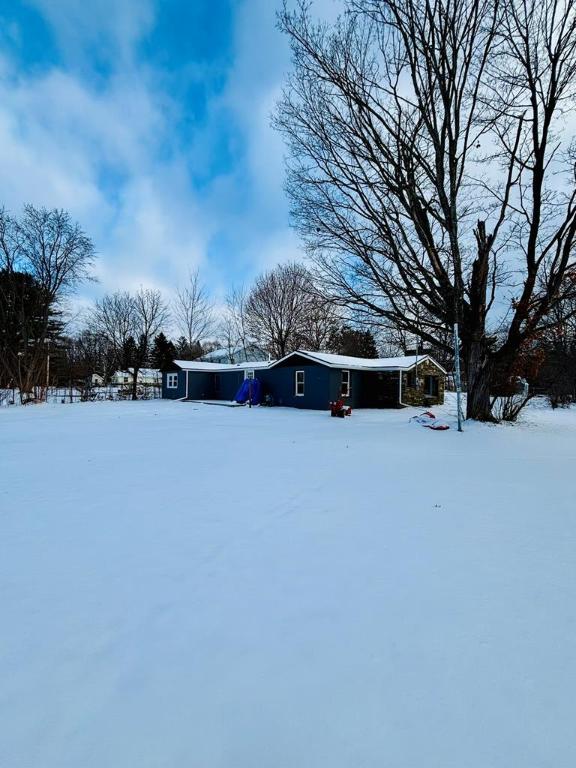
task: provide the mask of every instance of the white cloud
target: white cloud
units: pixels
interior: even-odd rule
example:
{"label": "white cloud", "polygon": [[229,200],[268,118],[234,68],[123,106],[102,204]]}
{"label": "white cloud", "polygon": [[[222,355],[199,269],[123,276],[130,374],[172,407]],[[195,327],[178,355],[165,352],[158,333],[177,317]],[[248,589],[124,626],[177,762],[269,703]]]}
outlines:
{"label": "white cloud", "polygon": [[65,53],[67,60],[82,64],[87,64],[87,56],[97,49],[102,52],[115,71],[129,66],[133,61],[134,46],[153,26],[155,16],[153,0],[76,0],[29,0],[30,4],[38,9],[53,29],[61,49]]}
{"label": "white cloud", "polygon": [[[301,257],[298,240],[288,225],[288,205],[284,194],[283,141],[270,127],[270,118],[289,64],[289,45],[274,24],[279,1],[247,0],[236,9],[232,63],[222,93],[209,103],[206,126],[191,130],[189,146],[183,149],[175,138],[174,124],[181,118],[181,107],[161,91],[162,73],[152,71],[137,60],[138,43],[153,27],[155,16],[152,0],[93,0],[81,4],[75,0],[30,0],[53,28],[64,56],[64,65],[46,72],[18,73],[10,61],[0,58],[0,175],[3,181],[2,203],[17,213],[25,202],[68,209],[93,238],[99,255],[97,269],[100,285],[88,288],[86,295],[150,284],[170,291],[192,266],[200,265],[220,297],[241,274],[246,280],[275,263]],[[223,119],[231,120],[240,140],[235,165],[196,191],[190,175],[199,168],[211,167],[213,137]],[[215,236],[233,243],[232,251],[209,265],[206,257]],[[95,77],[90,68],[92,54],[106,55],[107,77]],[[320,14],[333,16],[340,3],[330,0],[314,4]]]}
{"label": "white cloud", "polygon": [[[304,258],[300,242],[288,222],[288,203],[284,190],[284,162],[285,146],[281,135],[271,128],[271,119],[290,65],[290,51],[288,39],[277,29],[277,13],[282,5],[281,0],[246,0],[239,9],[235,27],[235,48],[233,65],[222,97],[214,106],[216,110],[224,108],[234,114],[236,124],[243,136],[243,161],[238,167],[231,182],[235,186],[250,185],[252,200],[252,214],[241,222],[243,234],[241,251],[238,255],[244,264],[250,263],[249,275],[253,275],[280,262]],[[326,21],[334,21],[342,9],[342,0],[317,0],[313,4],[313,14]]]}
{"label": "white cloud", "polygon": [[96,270],[101,281],[98,292],[146,284],[168,284],[168,279],[176,281],[186,273],[188,264],[200,262],[207,240],[206,221],[197,208],[187,175],[187,158],[165,151],[170,141],[170,127],[167,115],[145,81],[123,73],[113,76],[105,90],[97,90],[71,74],[56,69],[38,76],[18,77],[10,67],[0,67],[0,174],[3,180],[3,203],[16,213],[25,202],[68,209],[93,238],[100,257]]}

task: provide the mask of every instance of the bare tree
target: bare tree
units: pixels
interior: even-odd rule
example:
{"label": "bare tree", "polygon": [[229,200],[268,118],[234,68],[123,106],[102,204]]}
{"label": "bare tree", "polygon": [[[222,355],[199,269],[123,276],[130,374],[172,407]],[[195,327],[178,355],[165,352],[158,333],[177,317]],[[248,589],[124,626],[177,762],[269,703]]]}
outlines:
{"label": "bare tree", "polygon": [[91,279],[90,271],[95,257],[93,245],[90,239],[66,211],[39,209],[27,204],[21,218],[17,219],[0,209],[0,378],[16,382],[24,402],[33,395],[33,391],[46,383],[50,343],[54,343],[62,331],[65,310],[64,301],[83,281]]}
{"label": "bare tree", "polygon": [[331,310],[314,286],[312,275],[304,266],[296,263],[283,264],[259,277],[248,295],[245,306],[245,323],[247,331],[261,347],[277,358],[303,346],[311,346],[315,349],[320,348],[324,345],[333,329]]}
{"label": "bare tree", "polygon": [[543,353],[542,365],[534,381],[539,392],[546,392],[553,408],[576,401],[576,280],[572,285],[568,284],[565,292],[566,298],[556,306],[548,319],[548,326],[537,343]]}
{"label": "bare tree", "polygon": [[319,351],[328,349],[330,340],[338,327],[341,317],[337,304],[329,299],[317,288],[310,273],[309,274],[310,279],[307,288],[308,298],[304,329],[300,343],[307,349],[311,351]]}
{"label": "bare tree", "polygon": [[173,308],[173,315],[179,333],[185,338],[190,350],[198,346],[213,331],[215,323],[213,305],[209,298],[207,290],[200,280],[199,269],[189,273],[188,281],[185,286],[177,290]]}
{"label": "bare tree", "polygon": [[92,331],[103,336],[116,352],[118,364],[130,338],[135,335],[135,324],[134,297],[128,292],[119,291],[105,296],[97,301],[89,319],[89,326]]}
{"label": "bare tree", "polygon": [[115,348],[108,338],[100,333],[89,330],[83,330],[77,336],[75,340],[76,355],[87,377],[97,372],[102,378],[104,383],[108,384],[118,364],[118,360]]}
{"label": "bare tree", "polygon": [[246,315],[247,293],[245,287],[241,286],[232,288],[226,298],[226,302],[219,325],[219,334],[224,348],[227,351],[229,362],[234,362],[235,352],[240,348],[246,349],[254,341],[251,337],[247,325]]}
{"label": "bare tree", "polygon": [[276,124],[289,142],[288,187],[294,219],[330,295],[372,319],[376,317],[449,353],[449,331],[458,321],[468,385],[467,414],[474,419],[492,420],[490,391],[497,377],[510,377],[520,350],[537,334],[560,299],[565,278],[574,272],[576,225],[575,153],[564,117],[575,105],[576,67],[576,12],[574,0],[346,0],[346,13],[333,27],[313,24],[304,1],[294,13],[284,9],[279,22],[292,43],[294,70],[277,111]]}
{"label": "bare tree", "polygon": [[168,311],[159,290],[141,288],[134,295],[127,292],[117,292],[97,301],[91,316],[91,328],[106,338],[116,351],[117,359],[122,367],[131,369],[132,379],[132,399],[136,401],[138,394],[138,374],[150,358],[154,340],[168,319]]}

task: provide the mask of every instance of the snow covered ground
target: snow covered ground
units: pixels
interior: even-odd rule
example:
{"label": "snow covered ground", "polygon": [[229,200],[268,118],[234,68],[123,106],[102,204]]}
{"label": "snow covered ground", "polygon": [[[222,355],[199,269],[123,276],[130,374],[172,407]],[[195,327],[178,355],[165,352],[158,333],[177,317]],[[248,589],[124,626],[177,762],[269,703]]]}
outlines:
{"label": "snow covered ground", "polygon": [[575,715],[576,665],[576,412],[531,408],[518,426],[469,426],[464,434],[430,431],[408,423],[409,411],[355,412],[349,420],[332,419],[325,413],[275,409],[243,409],[154,401],[4,408],[0,413],[0,765],[4,768],[507,768],[572,768],[576,763]]}

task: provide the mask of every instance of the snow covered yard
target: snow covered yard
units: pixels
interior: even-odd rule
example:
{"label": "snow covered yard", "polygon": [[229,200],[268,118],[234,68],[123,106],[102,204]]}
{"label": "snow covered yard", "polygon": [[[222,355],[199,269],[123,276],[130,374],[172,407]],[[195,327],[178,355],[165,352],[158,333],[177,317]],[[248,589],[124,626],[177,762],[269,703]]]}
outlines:
{"label": "snow covered yard", "polygon": [[356,412],[347,420],[329,418],[328,414],[280,409],[246,409],[151,401],[14,408],[0,411],[0,765],[4,768],[507,768],[571,768],[575,765],[576,615],[576,412],[531,408],[520,425],[510,427],[470,426],[464,434],[432,432],[408,423],[409,411]]}

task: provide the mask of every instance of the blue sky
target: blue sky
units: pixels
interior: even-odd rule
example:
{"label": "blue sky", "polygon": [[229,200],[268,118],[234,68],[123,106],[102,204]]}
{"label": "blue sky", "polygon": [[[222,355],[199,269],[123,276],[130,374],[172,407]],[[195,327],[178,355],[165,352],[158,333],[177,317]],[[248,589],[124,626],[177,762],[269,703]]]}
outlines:
{"label": "blue sky", "polygon": [[[0,203],[16,214],[25,202],[68,209],[93,238],[99,255],[96,271],[100,283],[83,291],[86,298],[113,290],[155,285],[169,294],[197,265],[216,297],[222,297],[231,285],[249,281],[263,268],[299,256],[299,242],[289,226],[287,202],[283,192],[283,141],[270,127],[270,115],[290,64],[287,42],[274,26],[278,0],[0,0]],[[316,0],[318,14],[332,18],[338,9],[335,0]]]}

